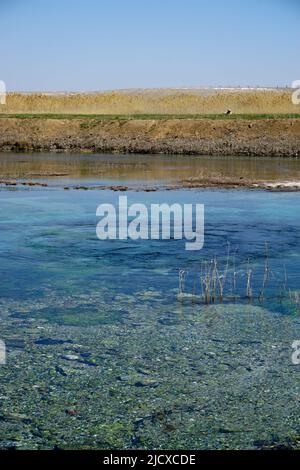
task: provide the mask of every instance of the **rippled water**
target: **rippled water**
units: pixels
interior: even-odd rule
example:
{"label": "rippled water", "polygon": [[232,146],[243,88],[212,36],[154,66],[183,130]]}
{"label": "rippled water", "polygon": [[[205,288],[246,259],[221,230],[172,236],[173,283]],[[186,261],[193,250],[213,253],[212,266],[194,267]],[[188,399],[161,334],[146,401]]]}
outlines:
{"label": "rippled water", "polygon": [[[299,304],[288,297],[300,289],[300,244],[299,193],[270,193],[262,191],[202,190],[159,191],[151,193],[129,191],[128,203],[201,203],[205,205],[205,242],[203,250],[191,252],[185,250],[184,240],[100,241],[96,236],[96,207],[103,202],[117,204],[119,193],[111,191],[65,191],[59,186],[55,189],[0,189],[0,298],[1,336],[7,344],[7,365],[0,367],[1,384],[0,413],[3,432],[0,442],[1,448],[49,448],[58,447],[120,448],[255,448],[297,445],[300,432],[296,400],[300,384],[298,369],[291,362],[291,342],[300,338]],[[228,280],[228,300],[207,306],[196,299],[201,290],[199,279],[202,264],[218,257],[221,271],[226,264],[228,245],[230,249],[230,270],[238,273],[239,297],[232,300],[232,281]],[[266,264],[266,243],[268,253],[269,279],[263,301],[245,299],[248,266],[253,271],[253,292],[260,292]],[[185,292],[196,296],[178,301],[178,275],[180,268],[186,271]],[[136,161],[137,166],[148,166],[148,156]],[[117,177],[105,164],[106,177]],[[151,179],[158,176],[149,169]]]}
{"label": "rippled water", "polygon": [[[265,263],[265,244],[268,243],[268,254],[272,273],[269,296],[275,296],[277,288],[283,284],[287,272],[287,288],[294,290],[299,286],[300,249],[299,236],[300,219],[296,216],[300,194],[280,194],[244,191],[194,191],[182,190],[169,192],[159,191],[154,193],[128,192],[128,204],[141,201],[149,207],[151,203],[200,203],[205,205],[205,247],[199,251],[185,251],[185,240],[116,240],[100,241],[96,236],[95,228],[98,221],[95,210],[99,204],[105,202],[118,206],[119,193],[108,191],[71,192],[41,190],[28,191],[1,192],[1,262],[2,280],[0,288],[0,295],[27,299],[45,295],[49,288],[56,295],[92,293],[106,286],[110,296],[119,293],[133,294],[147,289],[160,293],[168,302],[177,303],[175,292],[178,287],[178,269],[187,270],[186,291],[192,292],[195,275],[200,274],[201,263],[217,257],[223,265],[230,243],[230,264],[235,259],[236,271],[240,273],[241,290],[249,262],[253,271],[253,281],[259,291],[262,282]],[[59,322],[59,314],[51,312]]]}

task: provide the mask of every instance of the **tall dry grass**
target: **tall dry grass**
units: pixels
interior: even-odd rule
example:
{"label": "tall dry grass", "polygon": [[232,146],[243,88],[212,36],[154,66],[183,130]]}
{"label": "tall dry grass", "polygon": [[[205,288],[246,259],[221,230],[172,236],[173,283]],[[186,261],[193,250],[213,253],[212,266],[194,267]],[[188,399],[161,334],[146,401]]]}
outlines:
{"label": "tall dry grass", "polygon": [[238,91],[217,91],[206,96],[198,93],[174,91],[164,94],[113,92],[90,94],[62,94],[52,95],[40,93],[33,94],[9,93],[6,102],[0,109],[0,113],[60,113],[83,114],[205,114],[214,114],[223,113],[228,109],[237,114],[244,114],[300,113],[300,106],[295,106],[291,100],[291,90],[260,90]]}

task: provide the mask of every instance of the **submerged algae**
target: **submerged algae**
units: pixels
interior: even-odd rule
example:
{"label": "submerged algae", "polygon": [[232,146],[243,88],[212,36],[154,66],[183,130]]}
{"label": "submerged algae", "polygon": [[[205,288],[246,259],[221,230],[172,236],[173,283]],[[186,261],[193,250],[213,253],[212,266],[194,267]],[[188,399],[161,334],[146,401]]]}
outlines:
{"label": "submerged algae", "polygon": [[[274,445],[274,434],[279,442],[293,448],[299,448],[300,427],[297,408],[300,379],[297,366],[291,364],[291,341],[300,335],[300,321],[298,317],[285,317],[251,305],[219,306],[181,306],[175,325],[159,322],[164,316],[169,317],[168,310],[154,303],[131,308],[122,323],[96,325],[92,327],[60,325],[26,317],[21,320],[12,315],[17,304],[6,301],[7,314],[2,323],[2,336],[8,339],[16,328],[21,337],[28,338],[24,350],[9,347],[7,365],[0,369],[2,392],[0,400],[2,438],[0,448],[14,447],[19,448],[148,448],[186,448],[212,449],[225,448],[248,449]],[[76,413],[65,413],[76,409]]]}

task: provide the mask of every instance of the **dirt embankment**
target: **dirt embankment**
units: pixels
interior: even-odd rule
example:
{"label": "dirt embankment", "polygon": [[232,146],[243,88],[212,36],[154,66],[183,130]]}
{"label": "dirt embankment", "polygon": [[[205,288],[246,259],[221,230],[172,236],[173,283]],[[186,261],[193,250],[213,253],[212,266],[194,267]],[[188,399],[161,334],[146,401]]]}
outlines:
{"label": "dirt embankment", "polygon": [[205,119],[166,119],[162,120],[108,119],[87,119],[1,118],[0,123],[0,151],[79,151],[102,152],[188,154],[223,155],[288,156],[296,157],[300,155],[300,119],[258,119],[254,120],[240,119],[225,120]]}

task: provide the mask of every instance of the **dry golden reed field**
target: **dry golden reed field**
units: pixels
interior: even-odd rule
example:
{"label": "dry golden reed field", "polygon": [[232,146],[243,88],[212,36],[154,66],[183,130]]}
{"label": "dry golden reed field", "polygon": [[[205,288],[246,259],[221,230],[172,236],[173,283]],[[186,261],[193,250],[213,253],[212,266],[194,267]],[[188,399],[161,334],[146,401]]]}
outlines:
{"label": "dry golden reed field", "polygon": [[288,114],[299,113],[299,106],[295,106],[291,101],[291,89],[284,89],[244,90],[234,89],[229,91],[219,90],[211,90],[207,92],[175,90],[154,91],[123,91],[103,92],[87,94],[83,93],[72,93],[58,94],[36,93],[31,94],[21,93],[8,93],[6,105],[1,106],[1,113],[10,114],[42,113],[99,114],[215,114],[224,113],[228,109],[237,114],[260,114],[279,113]]}

